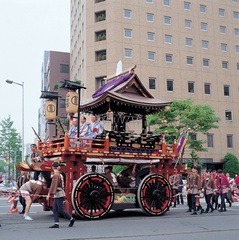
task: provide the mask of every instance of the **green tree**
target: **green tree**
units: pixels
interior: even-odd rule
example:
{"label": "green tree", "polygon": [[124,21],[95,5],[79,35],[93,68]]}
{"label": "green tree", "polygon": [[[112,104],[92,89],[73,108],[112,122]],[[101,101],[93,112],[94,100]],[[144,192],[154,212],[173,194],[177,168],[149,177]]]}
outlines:
{"label": "green tree", "polygon": [[4,161],[0,160],[0,176],[1,174],[6,172],[5,169],[6,163]]}
{"label": "green tree", "polygon": [[188,132],[188,141],[187,143],[188,147],[196,152],[203,151],[208,151],[203,145],[206,141],[202,139],[195,139],[191,136],[195,136],[196,133],[201,133],[206,135],[210,129],[218,128],[217,124],[220,119],[215,115],[215,111],[208,105],[193,105],[192,99],[188,99],[184,100],[174,100],[170,107],[156,114],[149,116],[147,120],[148,125],[154,125],[156,124],[160,127],[155,130],[155,133],[161,134],[165,135],[166,143],[173,143],[175,139],[179,140],[180,136]]}
{"label": "green tree", "polygon": [[224,158],[225,162],[223,167],[223,171],[225,174],[228,173],[230,174],[230,177],[234,178],[237,173],[238,176],[239,172],[239,162],[236,156],[230,153],[227,153]]}
{"label": "green tree", "polygon": [[8,156],[10,160],[8,166],[8,174],[9,180],[8,178],[9,182],[11,177],[11,173],[13,173],[15,163],[19,163],[21,160],[21,138],[14,127],[13,126],[13,122],[9,116],[7,119],[3,119],[0,123],[0,143],[1,141],[0,150],[0,155],[4,157],[5,158]]}

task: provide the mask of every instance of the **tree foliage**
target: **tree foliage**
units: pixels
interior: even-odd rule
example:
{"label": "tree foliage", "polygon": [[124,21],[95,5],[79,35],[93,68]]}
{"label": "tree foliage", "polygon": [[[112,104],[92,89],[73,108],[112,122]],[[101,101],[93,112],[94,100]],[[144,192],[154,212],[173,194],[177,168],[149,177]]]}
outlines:
{"label": "tree foliage", "polygon": [[224,173],[230,173],[230,177],[234,178],[237,173],[238,176],[239,172],[239,162],[236,156],[230,153],[227,153],[224,158],[225,161],[223,169]]}
{"label": "tree foliage", "polygon": [[15,160],[18,164],[21,160],[21,138],[19,134],[13,126],[13,122],[9,116],[7,119],[4,119],[0,121],[0,143],[1,141],[0,150],[0,156],[2,156],[5,160],[8,155],[10,160],[10,161],[8,165],[9,167],[9,178],[10,176],[11,178],[10,173],[13,172]]}
{"label": "tree foliage", "polygon": [[195,140],[191,138],[194,134],[198,133],[207,134],[209,130],[214,128],[218,128],[217,124],[220,119],[215,115],[215,111],[208,105],[193,105],[192,99],[188,99],[184,100],[175,100],[170,106],[170,108],[164,110],[156,114],[152,115],[147,118],[148,125],[152,125],[156,124],[160,126],[154,131],[159,134],[165,134],[166,138],[169,143],[173,143],[174,139],[178,140],[180,136],[184,133],[189,132],[188,140],[188,144],[190,148],[196,151],[207,151],[203,146],[206,140],[200,139]]}

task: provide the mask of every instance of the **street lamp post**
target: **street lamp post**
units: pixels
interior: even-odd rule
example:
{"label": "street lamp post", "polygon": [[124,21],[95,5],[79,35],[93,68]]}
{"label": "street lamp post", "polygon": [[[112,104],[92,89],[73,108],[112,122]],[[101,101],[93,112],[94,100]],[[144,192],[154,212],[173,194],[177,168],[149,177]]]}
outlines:
{"label": "street lamp post", "polygon": [[14,84],[18,85],[22,87],[22,159],[23,163],[25,161],[24,158],[24,82],[21,83],[15,82],[11,80],[7,80],[5,81],[9,84]]}

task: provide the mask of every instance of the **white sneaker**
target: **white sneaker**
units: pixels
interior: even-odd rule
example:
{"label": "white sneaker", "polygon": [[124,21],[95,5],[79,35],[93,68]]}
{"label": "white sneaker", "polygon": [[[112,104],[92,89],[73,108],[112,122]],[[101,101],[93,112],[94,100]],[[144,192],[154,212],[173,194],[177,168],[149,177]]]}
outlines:
{"label": "white sneaker", "polygon": [[25,217],[25,221],[26,220],[32,221],[33,220],[30,216],[26,215]]}

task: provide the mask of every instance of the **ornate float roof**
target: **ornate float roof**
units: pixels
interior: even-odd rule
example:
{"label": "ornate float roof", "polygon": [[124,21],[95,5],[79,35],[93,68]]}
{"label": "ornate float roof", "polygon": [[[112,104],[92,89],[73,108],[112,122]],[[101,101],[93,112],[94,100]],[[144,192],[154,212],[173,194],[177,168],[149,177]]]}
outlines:
{"label": "ornate float roof", "polygon": [[135,73],[132,71],[130,72],[124,73],[118,76],[111,78],[109,82],[96,91],[92,96],[92,98],[87,100],[82,103],[80,108],[82,112],[92,112],[96,114],[101,114],[106,113],[109,109],[114,112],[124,112],[136,114],[151,114],[159,111],[167,106],[171,104],[172,101],[168,101],[155,98],[149,93]]}

